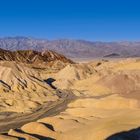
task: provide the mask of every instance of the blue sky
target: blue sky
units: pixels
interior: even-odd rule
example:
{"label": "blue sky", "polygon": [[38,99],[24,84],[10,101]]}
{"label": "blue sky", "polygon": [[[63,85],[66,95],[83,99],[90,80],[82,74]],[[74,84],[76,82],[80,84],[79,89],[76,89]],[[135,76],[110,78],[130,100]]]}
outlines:
{"label": "blue sky", "polygon": [[55,39],[66,38],[75,39],[79,39],[103,41],[117,41],[132,40],[140,41],[140,4],[139,0],[0,0],[0,37],[11,36],[29,36],[38,38]]}

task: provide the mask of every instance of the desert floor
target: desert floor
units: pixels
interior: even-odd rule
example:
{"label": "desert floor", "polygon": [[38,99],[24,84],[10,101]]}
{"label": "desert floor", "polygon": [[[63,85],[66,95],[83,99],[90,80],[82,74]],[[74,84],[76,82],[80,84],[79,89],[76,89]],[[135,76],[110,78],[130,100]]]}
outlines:
{"label": "desert floor", "polygon": [[[43,96],[39,94],[36,98],[33,94],[30,90],[32,96],[30,96],[31,104],[36,105],[33,110],[29,110],[29,105],[24,108],[22,112],[18,112],[14,105],[6,106],[6,112],[1,112],[0,117],[0,130],[1,134],[0,136],[0,140],[56,140],[125,140],[136,140],[140,139],[140,67],[140,58],[129,58],[125,59],[93,60],[89,62],[70,64],[67,65],[62,69],[52,73],[45,70],[36,70],[39,74],[40,79],[46,79],[51,78],[55,80],[45,88],[42,84],[36,84],[36,88],[40,91],[47,88],[48,93],[51,92],[54,94],[49,95],[47,102],[46,101],[47,96]],[[7,99],[3,94],[3,99],[1,104],[4,104]],[[26,97],[24,98],[24,103],[27,104]],[[27,76],[28,79],[27,73],[22,76]],[[43,99],[38,101],[37,98]],[[37,74],[33,72],[35,71],[31,72],[35,75]],[[24,70],[28,72],[28,69]],[[44,104],[42,100],[45,100]],[[21,104],[23,109],[23,104],[19,103]]]}

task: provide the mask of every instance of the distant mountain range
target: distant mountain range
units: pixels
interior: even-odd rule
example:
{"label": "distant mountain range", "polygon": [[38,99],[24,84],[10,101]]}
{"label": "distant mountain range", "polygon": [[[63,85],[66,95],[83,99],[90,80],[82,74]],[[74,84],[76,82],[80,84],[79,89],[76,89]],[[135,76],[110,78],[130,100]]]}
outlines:
{"label": "distant mountain range", "polygon": [[68,39],[52,40],[39,39],[24,37],[7,37],[5,38],[0,38],[0,48],[13,51],[18,50],[32,50],[39,51],[52,50],[62,54],[70,58],[91,58],[111,56],[111,57],[115,56],[116,58],[116,55],[111,55],[113,54],[117,54],[117,57],[139,57],[140,55],[140,42],[131,42],[127,41],[123,42],[94,42],[82,40],[70,40]]}

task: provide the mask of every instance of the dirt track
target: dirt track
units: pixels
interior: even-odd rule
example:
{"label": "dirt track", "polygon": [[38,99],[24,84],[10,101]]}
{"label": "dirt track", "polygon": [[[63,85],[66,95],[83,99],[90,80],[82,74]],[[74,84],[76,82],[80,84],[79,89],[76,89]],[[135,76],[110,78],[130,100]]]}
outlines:
{"label": "dirt track", "polygon": [[15,114],[11,113],[2,113],[2,116],[0,120],[0,133],[4,133],[8,131],[8,130],[12,128],[13,129],[18,128],[25,124],[29,122],[35,121],[41,118],[43,118],[49,116],[53,116],[58,114],[63,111],[67,108],[67,104],[71,102],[73,100],[77,98],[71,93],[73,92],[67,91],[63,91],[60,93],[59,91],[58,96],[61,96],[60,100],[56,102],[49,102],[43,105],[42,105],[33,111],[33,113],[20,114],[16,113]]}

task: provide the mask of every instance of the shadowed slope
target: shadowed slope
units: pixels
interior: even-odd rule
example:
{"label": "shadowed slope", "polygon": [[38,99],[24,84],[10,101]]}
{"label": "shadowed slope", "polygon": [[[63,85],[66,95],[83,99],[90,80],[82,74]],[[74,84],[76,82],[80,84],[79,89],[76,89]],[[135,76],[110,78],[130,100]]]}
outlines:
{"label": "shadowed slope", "polygon": [[133,129],[132,129],[128,131],[125,131],[117,133],[112,135],[105,139],[108,140],[139,140],[140,138],[140,127],[137,128]]}

